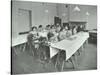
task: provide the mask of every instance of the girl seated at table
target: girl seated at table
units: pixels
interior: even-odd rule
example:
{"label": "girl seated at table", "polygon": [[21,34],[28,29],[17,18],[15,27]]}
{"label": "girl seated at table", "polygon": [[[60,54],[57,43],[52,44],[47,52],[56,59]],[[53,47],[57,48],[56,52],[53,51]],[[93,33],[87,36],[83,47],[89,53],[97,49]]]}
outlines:
{"label": "girl seated at table", "polygon": [[62,28],[61,29],[59,35],[59,39],[60,41],[64,39],[69,38],[71,35],[71,30],[68,30],[68,27],[66,26]]}
{"label": "girl seated at table", "polygon": [[[48,33],[48,37],[49,41],[53,41],[51,42],[55,41],[54,42],[58,41],[58,33],[57,33],[54,25],[52,25],[51,28],[50,32]],[[49,38],[49,36],[50,36],[50,37]]]}
{"label": "girl seated at table", "polygon": [[49,33],[50,32],[54,34],[56,33],[55,28],[55,26],[53,25],[51,25]]}
{"label": "girl seated at table", "polygon": [[56,30],[55,30],[57,35],[59,35],[59,34],[61,30],[61,26],[56,26]]}
{"label": "girl seated at table", "polygon": [[47,41],[46,37],[40,37],[39,40],[40,42],[38,54],[39,58],[39,60],[46,60],[47,59],[46,54],[46,49]]}
{"label": "girl seated at table", "polygon": [[67,33],[66,32],[67,35],[66,36],[68,37],[72,35],[72,29],[66,25],[65,27],[64,25],[65,30]]}
{"label": "girl seated at table", "polygon": [[74,26],[72,30],[72,33],[73,35],[77,33],[77,26]]}
{"label": "girl seated at table", "polygon": [[58,32],[57,34],[54,24],[53,26],[52,24],[51,29],[47,36],[48,36],[48,41],[51,42],[58,42]]}
{"label": "girl seated at table", "polygon": [[31,31],[28,33],[34,34],[34,38],[37,38],[38,36],[37,27],[35,25],[33,28],[32,26],[32,31]]}
{"label": "girl seated at table", "polygon": [[58,25],[56,27],[56,32],[59,33],[61,29],[61,27],[62,26]]}
{"label": "girl seated at table", "polygon": [[50,29],[50,25],[46,25],[46,28],[45,28],[48,32]]}
{"label": "girl seated at table", "polygon": [[45,29],[40,32],[38,32],[39,38],[43,37],[47,39],[45,40],[48,40],[47,35],[48,33]]}
{"label": "girl seated at table", "polygon": [[47,36],[48,36],[48,41],[53,43],[58,42],[58,37],[53,33],[49,32]]}
{"label": "girl seated at table", "polygon": [[43,26],[41,25],[39,25],[38,28],[38,32],[41,32],[43,30]]}
{"label": "girl seated at table", "polygon": [[36,56],[37,52],[35,47],[35,43],[36,39],[34,39],[34,34],[30,33],[29,33],[27,37],[27,47],[25,47],[29,49],[27,49],[28,51],[28,52],[34,56]]}
{"label": "girl seated at table", "polygon": [[67,33],[65,29],[63,28],[62,27],[59,33],[59,41],[60,41],[66,38],[66,33]]}
{"label": "girl seated at table", "polygon": [[[37,27],[33,26],[35,27],[32,27],[32,31],[29,33],[33,35],[33,39],[32,37],[33,40],[32,41],[34,45],[34,48],[37,50],[38,50],[39,46],[39,38],[37,30]],[[36,56],[38,52],[38,51],[35,51]]]}
{"label": "girl seated at table", "polygon": [[83,25],[81,25],[77,27],[77,32],[85,31],[84,30]]}
{"label": "girl seated at table", "polygon": [[37,27],[33,26],[35,27],[32,27],[32,31],[29,32],[32,34],[33,34],[33,39],[34,41],[38,41],[39,35],[38,37]]}

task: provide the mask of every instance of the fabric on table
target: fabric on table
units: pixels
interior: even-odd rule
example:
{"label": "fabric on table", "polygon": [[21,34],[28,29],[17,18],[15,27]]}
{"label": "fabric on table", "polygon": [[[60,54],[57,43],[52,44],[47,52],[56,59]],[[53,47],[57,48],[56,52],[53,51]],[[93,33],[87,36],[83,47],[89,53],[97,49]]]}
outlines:
{"label": "fabric on table", "polygon": [[12,36],[12,46],[14,46],[25,43],[26,41],[27,43],[27,34],[23,34],[25,35],[20,35],[16,37],[13,38]]}
{"label": "fabric on table", "polygon": [[50,56],[51,58],[59,52],[59,48],[60,50],[64,50],[66,53],[66,60],[67,60],[79,49],[88,38],[89,36],[89,34],[85,32],[80,32],[82,33],[79,33],[70,37],[73,39],[68,40],[70,39],[65,39],[61,41],[56,43],[52,43],[50,49],[50,54],[51,52]]}

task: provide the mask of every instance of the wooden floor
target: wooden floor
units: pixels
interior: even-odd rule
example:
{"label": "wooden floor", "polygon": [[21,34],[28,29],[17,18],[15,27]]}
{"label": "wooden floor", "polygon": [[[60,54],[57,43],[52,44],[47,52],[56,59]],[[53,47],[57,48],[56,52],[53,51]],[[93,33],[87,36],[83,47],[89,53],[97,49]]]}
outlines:
{"label": "wooden floor", "polygon": [[[25,51],[26,52],[21,52],[20,54],[20,51],[16,57],[16,54],[15,56],[13,52],[12,57],[12,72],[15,74],[20,74],[35,73],[42,73],[53,72],[57,72],[57,69],[55,69],[53,63],[47,63],[43,64],[45,63],[40,63],[37,59],[30,55]],[[64,66],[64,71],[72,71],[87,70],[92,70],[97,69],[97,45],[93,43],[89,43],[84,49],[84,50],[81,55],[77,57],[78,67],[75,69],[71,68],[73,67],[71,62],[66,62]]]}

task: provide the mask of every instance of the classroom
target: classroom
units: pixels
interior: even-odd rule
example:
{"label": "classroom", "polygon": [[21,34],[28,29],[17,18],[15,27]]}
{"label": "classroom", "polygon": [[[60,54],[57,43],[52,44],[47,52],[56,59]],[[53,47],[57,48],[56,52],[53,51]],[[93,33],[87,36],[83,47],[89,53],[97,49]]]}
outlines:
{"label": "classroom", "polygon": [[39,73],[58,72],[76,71],[85,70],[96,70],[97,68],[97,6],[95,5],[83,5],[77,4],[57,3],[40,2],[24,1],[20,1],[12,0],[11,3],[11,60],[11,73],[14,74],[28,74]]}

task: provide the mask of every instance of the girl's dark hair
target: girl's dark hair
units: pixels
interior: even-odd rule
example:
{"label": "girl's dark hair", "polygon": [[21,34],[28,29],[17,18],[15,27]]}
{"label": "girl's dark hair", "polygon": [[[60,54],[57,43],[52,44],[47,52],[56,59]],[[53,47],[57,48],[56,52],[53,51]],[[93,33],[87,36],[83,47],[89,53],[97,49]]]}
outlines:
{"label": "girl's dark hair", "polygon": [[65,27],[63,28],[68,27],[68,31],[69,30],[71,29],[68,23],[67,24],[62,26]]}
{"label": "girl's dark hair", "polygon": [[72,29],[73,29],[77,26],[73,26]]}
{"label": "girl's dark hair", "polygon": [[37,29],[36,25],[35,27],[34,25],[32,28],[33,31],[33,29]]}
{"label": "girl's dark hair", "polygon": [[60,31],[62,31],[64,28],[65,27],[61,27]]}
{"label": "girl's dark hair", "polygon": [[46,37],[41,37],[40,36],[39,41],[44,41],[45,40],[46,42]]}
{"label": "girl's dark hair", "polygon": [[56,27],[60,27],[60,25],[56,25]]}
{"label": "girl's dark hair", "polygon": [[42,24],[41,26],[40,24],[38,28],[42,28]]}
{"label": "girl's dark hair", "polygon": [[50,38],[54,36],[54,34],[49,32],[47,35],[48,39],[49,41],[50,39]]}
{"label": "girl's dark hair", "polygon": [[52,25],[51,25],[50,29],[51,27],[51,29],[56,26]]}
{"label": "girl's dark hair", "polygon": [[46,25],[46,27],[50,27],[50,25]]}

